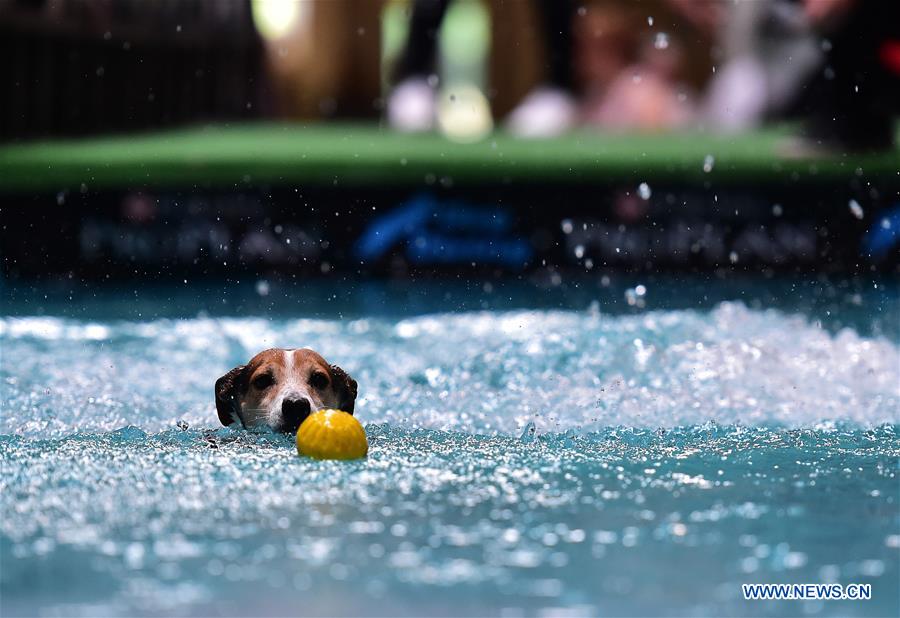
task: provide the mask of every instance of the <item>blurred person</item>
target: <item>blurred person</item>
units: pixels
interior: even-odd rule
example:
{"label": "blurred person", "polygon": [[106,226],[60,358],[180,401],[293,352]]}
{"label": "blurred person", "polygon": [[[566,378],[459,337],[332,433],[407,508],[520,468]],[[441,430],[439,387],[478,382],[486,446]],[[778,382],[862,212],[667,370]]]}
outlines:
{"label": "blurred person", "polygon": [[681,81],[684,53],[679,41],[662,31],[651,32],[644,24],[647,18],[636,13],[622,11],[615,5],[593,6],[577,21],[575,63],[583,96],[578,117],[584,124],[610,130],[663,130],[683,127],[694,118],[692,98],[687,95],[688,88]]}
{"label": "blurred person", "polygon": [[387,115],[390,125],[397,130],[414,132],[432,130],[436,122],[436,95],[438,80],[436,73],[437,36],[450,0],[413,0],[407,40],[394,69],[393,81],[395,85],[387,99]]}
{"label": "blurred person", "polygon": [[[796,100],[812,74],[822,64],[823,54],[801,4],[788,0],[757,0],[723,5],[717,13],[705,15],[704,27],[716,30],[723,58],[711,81],[703,108],[703,120],[710,128],[723,131],[740,131],[756,127],[768,118],[785,113]],[[673,0],[674,6],[690,15],[696,5]]]}
{"label": "blurred person", "polygon": [[[548,68],[546,80],[531,92],[510,115],[507,124],[508,128],[519,135],[535,137],[559,134],[573,126],[577,118],[577,109],[572,91],[572,69],[571,65],[573,2],[569,0],[535,0],[541,15],[541,28],[548,60]],[[437,35],[451,0],[413,0],[407,42],[395,67],[393,78],[394,87],[387,100],[387,117],[391,126],[401,131],[427,131],[434,128],[437,114],[436,96],[439,80],[436,74]]]}
{"label": "blurred person", "polygon": [[545,79],[530,92],[508,116],[505,126],[512,132],[523,137],[548,137],[561,134],[574,127],[578,120],[578,107],[575,91],[573,71],[573,21],[575,17],[575,4],[573,0],[538,0],[536,4],[539,10],[547,67]]}
{"label": "blurred person", "polygon": [[[900,104],[900,4],[869,2],[861,0],[758,0],[720,6],[720,11],[703,17],[704,27],[718,31],[724,59],[712,80],[703,109],[702,119],[713,129],[730,131],[752,129],[768,119],[799,116],[805,120],[805,137],[791,141],[786,154],[804,155],[847,150],[873,150],[891,148],[894,140],[894,118]],[[696,4],[680,0],[668,0],[687,16],[698,18]]]}

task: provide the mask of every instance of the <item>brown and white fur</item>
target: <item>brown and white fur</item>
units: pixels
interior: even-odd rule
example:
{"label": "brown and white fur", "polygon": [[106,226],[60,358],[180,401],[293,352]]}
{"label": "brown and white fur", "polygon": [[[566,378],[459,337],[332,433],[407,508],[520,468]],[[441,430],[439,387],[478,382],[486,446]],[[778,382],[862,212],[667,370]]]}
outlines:
{"label": "brown and white fur", "polygon": [[223,425],[238,425],[246,428],[265,427],[284,432],[296,432],[303,420],[312,412],[325,408],[336,408],[352,414],[357,393],[357,382],[337,365],[329,365],[322,356],[310,349],[286,349],[274,348],[260,352],[246,364],[236,367],[217,380],[215,386],[215,399],[218,416]]}

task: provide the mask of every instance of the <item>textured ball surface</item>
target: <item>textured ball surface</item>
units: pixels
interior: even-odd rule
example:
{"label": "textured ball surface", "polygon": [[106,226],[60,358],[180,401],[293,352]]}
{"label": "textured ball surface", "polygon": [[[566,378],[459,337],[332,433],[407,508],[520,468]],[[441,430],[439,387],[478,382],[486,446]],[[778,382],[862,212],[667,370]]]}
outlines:
{"label": "textured ball surface", "polygon": [[299,454],[319,459],[334,459],[345,460],[361,458],[367,456],[368,444],[365,432],[361,424],[349,413],[334,409],[323,409],[312,414],[304,420],[297,432],[296,441]]}

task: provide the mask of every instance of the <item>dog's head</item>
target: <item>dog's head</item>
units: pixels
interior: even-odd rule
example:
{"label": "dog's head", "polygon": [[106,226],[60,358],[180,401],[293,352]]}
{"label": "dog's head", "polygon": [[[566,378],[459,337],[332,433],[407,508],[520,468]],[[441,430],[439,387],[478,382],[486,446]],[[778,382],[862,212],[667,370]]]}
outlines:
{"label": "dog's head", "polygon": [[245,427],[267,426],[278,431],[295,432],[310,413],[323,408],[335,408],[353,414],[358,384],[342,369],[336,365],[330,365],[315,351],[308,349],[268,349],[254,356],[247,364],[236,367],[217,380],[215,386],[215,399],[219,419],[225,426],[237,423]]}

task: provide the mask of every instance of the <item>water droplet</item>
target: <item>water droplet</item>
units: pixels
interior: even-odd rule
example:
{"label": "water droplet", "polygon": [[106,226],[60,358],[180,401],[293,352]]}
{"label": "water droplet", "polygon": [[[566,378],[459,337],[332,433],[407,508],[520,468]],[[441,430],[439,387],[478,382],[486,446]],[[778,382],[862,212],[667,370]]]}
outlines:
{"label": "water droplet", "polygon": [[652,16],[648,16],[647,19],[647,21],[648,25],[652,27],[654,24],[654,19]]}
{"label": "water droplet", "polygon": [[561,222],[561,228],[564,234],[571,234],[573,230],[573,224],[570,219],[566,219]]}
{"label": "water droplet", "polygon": [[650,186],[645,182],[639,184],[638,190],[639,196],[644,200],[648,200],[652,194]]}
{"label": "water droplet", "polygon": [[658,32],[655,36],[654,43],[654,47],[658,50],[666,50],[669,46],[669,38],[667,34],[663,32]]}
{"label": "water droplet", "polygon": [[714,167],[715,161],[713,155],[707,154],[704,159],[703,164],[703,171],[706,173],[710,173]]}
{"label": "water droplet", "polygon": [[646,290],[644,286],[640,285],[634,288],[630,288],[625,291],[625,299],[628,305],[637,308],[644,308],[646,304],[645,298]]}
{"label": "water droplet", "polygon": [[848,204],[850,212],[856,218],[860,220],[864,218],[864,213],[863,209],[859,203],[855,199],[851,199]]}

